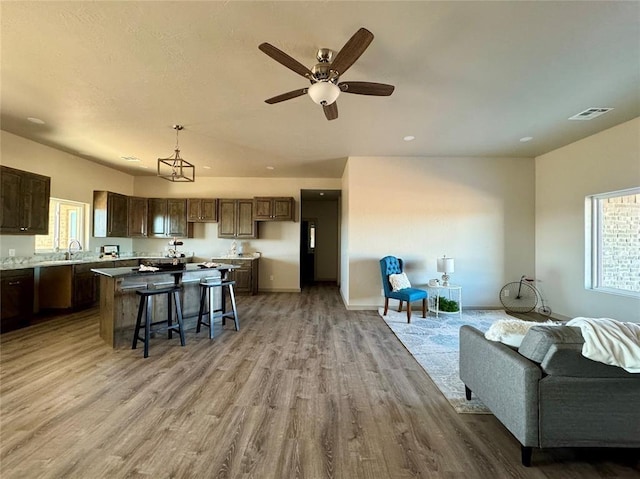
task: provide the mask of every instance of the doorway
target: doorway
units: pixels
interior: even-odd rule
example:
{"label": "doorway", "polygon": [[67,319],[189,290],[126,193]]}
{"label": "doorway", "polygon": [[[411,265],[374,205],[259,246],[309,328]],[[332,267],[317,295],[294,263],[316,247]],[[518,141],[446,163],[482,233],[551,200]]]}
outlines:
{"label": "doorway", "polygon": [[339,284],[340,251],[339,247],[340,225],[340,190],[301,190],[300,271],[300,288],[318,283]]}

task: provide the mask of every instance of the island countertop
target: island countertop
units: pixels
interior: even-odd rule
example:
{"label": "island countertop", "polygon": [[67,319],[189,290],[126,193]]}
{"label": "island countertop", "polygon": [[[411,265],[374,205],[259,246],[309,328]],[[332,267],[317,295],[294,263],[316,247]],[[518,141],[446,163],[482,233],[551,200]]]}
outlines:
{"label": "island countertop", "polygon": [[169,270],[167,269],[161,269],[157,271],[139,271],[139,267],[124,267],[102,268],[95,268],[90,271],[96,272],[95,273],[113,278],[118,278],[155,275],[164,274],[175,274],[199,271],[227,271],[238,267],[230,264],[217,263],[215,267],[207,268],[202,267],[198,264],[192,263],[186,263],[184,269]]}

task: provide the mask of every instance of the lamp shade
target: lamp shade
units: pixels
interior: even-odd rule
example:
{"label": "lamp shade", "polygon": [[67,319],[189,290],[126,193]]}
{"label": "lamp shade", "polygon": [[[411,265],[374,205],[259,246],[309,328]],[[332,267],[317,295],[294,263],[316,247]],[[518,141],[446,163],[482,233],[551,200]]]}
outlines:
{"label": "lamp shade", "polygon": [[455,271],[454,268],[454,258],[443,257],[437,259],[437,271],[443,273],[452,273]]}
{"label": "lamp shade", "polygon": [[320,81],[311,85],[308,89],[308,93],[312,100],[317,104],[325,106],[334,103],[340,94],[340,88],[336,85],[328,81]]}

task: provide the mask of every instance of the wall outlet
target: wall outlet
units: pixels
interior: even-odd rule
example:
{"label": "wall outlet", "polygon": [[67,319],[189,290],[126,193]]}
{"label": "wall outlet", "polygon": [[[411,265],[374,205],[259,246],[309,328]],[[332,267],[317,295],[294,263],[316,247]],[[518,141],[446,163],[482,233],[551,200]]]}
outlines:
{"label": "wall outlet", "polygon": [[10,249],[9,248],[8,253],[10,257],[15,257],[16,255],[16,250],[14,249]]}

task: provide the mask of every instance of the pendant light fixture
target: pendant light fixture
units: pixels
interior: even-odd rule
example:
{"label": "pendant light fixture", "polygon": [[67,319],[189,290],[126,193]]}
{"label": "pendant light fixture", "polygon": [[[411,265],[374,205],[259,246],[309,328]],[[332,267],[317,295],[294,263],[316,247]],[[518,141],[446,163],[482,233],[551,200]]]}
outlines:
{"label": "pendant light fixture", "polygon": [[185,128],[181,125],[174,125],[173,127],[176,131],[176,144],[173,156],[168,158],[158,158],[158,176],[169,181],[176,182],[194,182],[195,178],[195,166],[180,157],[180,152],[178,138],[179,132]]}

